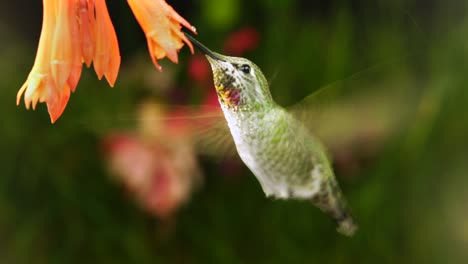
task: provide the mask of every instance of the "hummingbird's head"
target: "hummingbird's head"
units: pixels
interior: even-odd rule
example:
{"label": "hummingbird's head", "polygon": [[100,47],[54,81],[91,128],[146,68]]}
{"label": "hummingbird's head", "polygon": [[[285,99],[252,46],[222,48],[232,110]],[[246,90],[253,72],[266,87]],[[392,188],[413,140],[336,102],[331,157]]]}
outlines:
{"label": "hummingbird's head", "polygon": [[250,107],[254,107],[267,106],[273,103],[266,79],[258,66],[249,60],[244,58],[227,56],[213,52],[189,35],[185,34],[199,50],[204,53],[211,65],[213,73],[214,83],[220,103],[225,106],[232,109],[238,109],[245,106]]}

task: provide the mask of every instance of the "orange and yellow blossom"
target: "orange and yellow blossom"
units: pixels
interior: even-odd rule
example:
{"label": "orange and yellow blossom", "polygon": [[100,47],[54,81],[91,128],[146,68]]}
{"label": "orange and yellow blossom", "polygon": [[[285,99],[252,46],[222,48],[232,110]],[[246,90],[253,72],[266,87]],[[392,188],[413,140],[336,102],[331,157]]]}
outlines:
{"label": "orange and yellow blossom", "polygon": [[163,0],[127,0],[128,3],[140,25],[145,33],[147,40],[149,52],[154,64],[158,70],[162,70],[161,66],[157,63],[157,59],[161,59],[167,56],[172,62],[177,63],[178,59],[177,53],[183,46],[185,41],[193,54],[193,49],[192,45],[181,30],[182,25],[196,34],[196,29],[192,26],[171,7]]}
{"label": "orange and yellow blossom", "polygon": [[[35,108],[38,102],[46,102],[52,124],[56,121],[63,112],[70,97],[71,92],[74,92],[80,78],[83,62],[89,67],[93,63],[95,71],[99,79],[105,77],[112,88],[117,78],[121,60],[117,37],[104,0],[43,0],[43,23],[35,63],[26,81],[17,94],[17,102],[18,106],[23,95],[26,108]],[[193,47],[181,30],[181,24],[196,33],[195,28],[179,15],[163,0],[127,0],[130,6],[147,37],[150,54],[154,64],[160,70],[157,60],[167,56],[174,64],[178,62],[177,52],[186,43],[193,54]]]}
{"label": "orange and yellow blossom", "polygon": [[34,110],[38,102],[46,102],[52,124],[56,121],[63,112],[71,94],[75,90],[81,74],[83,61],[89,67],[92,61],[99,79],[104,75],[111,86],[115,83],[120,65],[120,54],[116,34],[109,16],[105,0],[43,0],[43,23],[35,63],[26,81],[17,94],[17,105],[24,93],[24,100],[27,110],[31,105]]}

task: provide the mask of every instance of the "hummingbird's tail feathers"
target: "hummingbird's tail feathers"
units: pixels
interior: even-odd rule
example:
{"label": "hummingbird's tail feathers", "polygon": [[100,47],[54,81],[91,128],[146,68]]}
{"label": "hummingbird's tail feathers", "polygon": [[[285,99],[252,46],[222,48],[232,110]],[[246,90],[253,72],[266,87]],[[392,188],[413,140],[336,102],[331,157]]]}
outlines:
{"label": "hummingbird's tail feathers", "polygon": [[337,224],[337,231],[342,234],[348,236],[353,236],[356,231],[357,231],[358,227],[354,221],[349,209],[346,201],[342,194],[341,190],[337,182],[334,178],[330,178],[323,183],[321,191],[311,199],[312,203],[335,220]]}
{"label": "hummingbird's tail feathers", "polygon": [[341,234],[349,237],[353,236],[358,229],[358,225],[356,224],[345,203],[344,200],[340,201],[338,204],[333,202],[329,200],[329,203],[324,204],[324,203],[320,204],[314,203],[319,208],[334,219],[337,225],[336,231]]}
{"label": "hummingbird's tail feathers", "polygon": [[349,237],[353,236],[358,229],[358,227],[353,218],[350,214],[346,213],[344,216],[344,218],[338,219],[337,220],[337,229],[336,229],[339,233]]}

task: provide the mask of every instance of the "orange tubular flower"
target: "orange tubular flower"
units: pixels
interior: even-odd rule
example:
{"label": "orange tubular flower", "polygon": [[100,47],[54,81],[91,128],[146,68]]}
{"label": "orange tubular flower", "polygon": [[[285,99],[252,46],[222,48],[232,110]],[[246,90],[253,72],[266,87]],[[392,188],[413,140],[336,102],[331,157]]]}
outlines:
{"label": "orange tubular flower", "polygon": [[192,26],[183,18],[170,6],[163,0],[127,0],[127,1],[140,25],[145,33],[147,38],[148,46],[149,51],[154,64],[158,70],[162,70],[161,66],[157,63],[157,59],[161,59],[167,56],[172,62],[177,63],[178,61],[177,51],[184,45],[184,41],[188,46],[193,54],[193,48],[190,42],[181,31],[181,24],[196,34],[196,29]]}
{"label": "orange tubular flower", "polygon": [[115,82],[120,65],[120,54],[116,35],[106,7],[105,0],[43,0],[43,25],[38,47],[36,60],[28,78],[17,94],[17,102],[18,106],[23,93],[26,107],[28,110],[31,104],[34,110],[38,102],[46,102],[52,124],[58,119],[64,110],[71,94],[75,90],[81,74],[83,61],[89,67],[94,60],[94,67],[99,79],[105,76],[109,84],[113,86]]}

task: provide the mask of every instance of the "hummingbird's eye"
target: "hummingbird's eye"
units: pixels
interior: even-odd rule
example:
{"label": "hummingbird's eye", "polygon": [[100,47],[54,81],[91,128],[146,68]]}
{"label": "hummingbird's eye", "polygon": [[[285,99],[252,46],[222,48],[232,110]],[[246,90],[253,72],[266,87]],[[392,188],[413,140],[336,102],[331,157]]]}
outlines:
{"label": "hummingbird's eye", "polygon": [[250,69],[251,69],[249,65],[245,64],[243,64],[240,68],[241,71],[246,74],[250,73]]}

